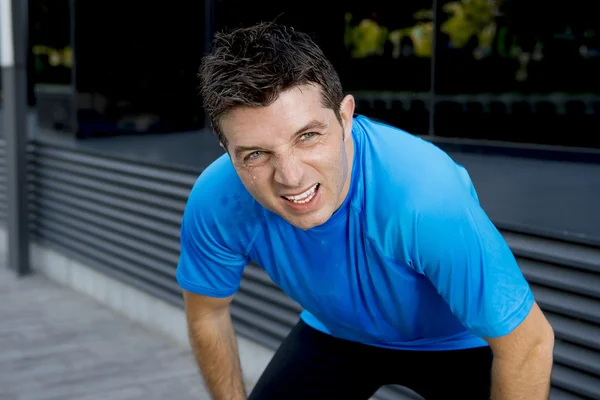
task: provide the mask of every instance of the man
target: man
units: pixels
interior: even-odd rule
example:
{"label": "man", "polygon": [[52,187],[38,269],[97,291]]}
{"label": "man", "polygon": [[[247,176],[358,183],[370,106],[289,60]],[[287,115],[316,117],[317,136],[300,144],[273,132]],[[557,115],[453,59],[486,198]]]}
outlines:
{"label": "man", "polygon": [[276,24],[262,24],[216,36],[212,53],[204,58],[200,73],[204,105],[226,154],[212,163],[200,176],[190,194],[181,229],[181,257],[176,276],[184,294],[191,344],[205,381],[215,399],[246,399],[228,305],[238,289],[244,267],[252,261],[264,268],[275,283],[304,308],[300,321],[278,350],[248,398],[253,399],[368,399],[381,385],[398,384],[413,389],[427,399],[548,399],[554,335],[504,240],[483,211],[467,172],[434,145],[400,130],[354,114],[354,97],[343,94],[338,75],[318,47],[304,34]]}

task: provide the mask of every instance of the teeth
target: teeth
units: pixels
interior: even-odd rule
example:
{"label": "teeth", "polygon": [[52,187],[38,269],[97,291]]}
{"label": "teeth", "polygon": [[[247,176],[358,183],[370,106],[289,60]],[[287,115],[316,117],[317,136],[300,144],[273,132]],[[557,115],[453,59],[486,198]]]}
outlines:
{"label": "teeth", "polygon": [[303,204],[309,202],[314,197],[318,184],[317,184],[305,192],[301,194],[294,196],[285,196],[286,199],[297,204]]}

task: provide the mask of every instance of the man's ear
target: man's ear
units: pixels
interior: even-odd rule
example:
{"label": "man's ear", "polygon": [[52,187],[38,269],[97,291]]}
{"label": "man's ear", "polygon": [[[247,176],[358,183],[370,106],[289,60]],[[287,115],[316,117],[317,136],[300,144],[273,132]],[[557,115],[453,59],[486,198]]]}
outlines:
{"label": "man's ear", "polygon": [[347,138],[351,134],[352,128],[353,117],[355,109],[355,101],[353,95],[346,95],[342,101],[340,107],[340,115],[343,125],[344,133],[344,137]]}

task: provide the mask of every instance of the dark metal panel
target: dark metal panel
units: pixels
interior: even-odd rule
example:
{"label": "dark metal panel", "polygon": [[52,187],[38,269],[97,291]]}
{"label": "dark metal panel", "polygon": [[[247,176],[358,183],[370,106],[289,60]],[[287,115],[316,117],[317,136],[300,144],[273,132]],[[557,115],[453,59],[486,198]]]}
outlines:
{"label": "dark metal panel", "polygon": [[137,244],[133,243],[133,247],[127,247],[135,241],[130,241],[122,246],[119,240],[123,238],[118,237],[111,239],[107,237],[97,227],[85,226],[69,219],[46,214],[41,214],[36,222],[36,226],[39,228],[52,230],[75,238],[79,243],[86,244],[101,251],[105,254],[118,257],[133,266],[138,265],[139,268],[145,272],[155,274],[157,283],[161,283],[160,279],[165,279],[170,281],[174,276],[174,270],[176,263],[168,263],[163,260],[148,256],[144,251],[150,248],[140,243]]}
{"label": "dark metal panel", "polygon": [[191,187],[198,176],[188,172],[183,172],[179,169],[173,168],[166,166],[154,166],[144,165],[138,161],[130,161],[104,155],[100,155],[88,153],[80,149],[73,150],[55,144],[47,143],[36,143],[33,147],[32,151],[35,159],[44,156],[51,158],[61,159],[79,165],[85,165],[100,170],[117,172],[122,173],[151,181],[156,181],[169,182]]}
{"label": "dark metal panel", "polygon": [[179,228],[181,221],[181,217],[174,213],[170,212],[165,212],[158,208],[152,207],[129,200],[121,198],[117,195],[110,195],[85,189],[72,185],[60,182],[44,179],[39,176],[37,185],[41,186],[45,189],[59,192],[65,195],[74,197],[92,203],[97,203],[107,207],[110,207],[127,212],[141,219],[146,218],[157,220],[162,223],[169,224],[175,228]]}
{"label": "dark metal panel", "polygon": [[234,322],[234,331],[238,334],[249,339],[274,351],[278,348],[281,342],[280,338],[267,335],[253,326],[244,324],[235,318],[233,318]]}
{"label": "dark metal panel", "polygon": [[572,393],[554,387],[552,388],[551,389],[550,396],[550,400],[585,400],[584,398],[576,395]]}
{"label": "dark metal panel", "polygon": [[600,351],[600,326],[568,317],[562,316],[548,311],[544,311],[546,316],[553,328],[557,339],[564,340],[579,345]]}
{"label": "dark metal panel", "polygon": [[539,261],[535,261],[527,259],[518,259],[519,266],[529,282],[565,291],[588,296],[600,299],[600,274],[595,274],[584,271],[562,267]]}
{"label": "dark metal panel", "polygon": [[254,340],[257,336],[264,335],[270,338],[278,340],[280,342],[288,335],[291,330],[289,325],[279,323],[271,318],[253,312],[255,311],[244,307],[243,303],[237,302],[234,300],[231,307],[231,314],[235,323],[243,324],[256,330],[257,335],[254,337],[249,337]]}
{"label": "dark metal panel", "polygon": [[502,231],[504,238],[515,255],[539,261],[546,261],[551,263],[590,271],[596,273],[600,273],[600,248],[579,244],[571,243],[512,232]]}
{"label": "dark metal panel", "polygon": [[38,241],[52,245],[58,245],[60,248],[69,250],[69,254],[74,254],[78,255],[77,259],[85,263],[89,262],[98,265],[103,265],[105,269],[113,270],[119,273],[119,276],[127,276],[127,282],[138,281],[145,288],[152,287],[155,294],[158,291],[172,295],[182,292],[174,279],[166,279],[147,269],[142,265],[137,265],[122,258],[108,253],[101,248],[97,248],[88,242],[78,240],[78,237],[71,232],[66,233],[55,224],[47,226],[41,224],[36,226],[35,233]]}
{"label": "dark metal panel", "polygon": [[[301,307],[288,297],[281,292],[274,289],[276,288],[266,287],[256,283],[249,279],[246,274],[245,274],[240,286],[240,290],[250,296],[270,304],[276,304],[281,310],[281,312],[287,312],[296,315],[301,312]],[[250,266],[245,268],[251,268]]]}
{"label": "dark metal panel", "polygon": [[38,213],[49,212],[56,213],[57,217],[63,216],[72,220],[81,222],[89,226],[97,226],[107,232],[115,232],[129,239],[145,243],[154,247],[153,252],[165,252],[171,256],[170,260],[179,256],[180,248],[178,241],[174,240],[165,240],[165,236],[124,223],[116,219],[106,218],[104,214],[91,213],[83,209],[78,209],[52,199],[47,196],[41,196],[39,200],[34,200],[31,202],[32,206],[37,206]]}
{"label": "dark metal panel", "polygon": [[72,230],[83,237],[89,238],[96,242],[103,243],[109,251],[114,253],[121,252],[123,256],[130,251],[131,255],[127,258],[137,260],[159,272],[168,274],[173,268],[165,268],[161,265],[176,265],[179,257],[177,253],[171,252],[165,249],[161,249],[117,232],[103,229],[95,225],[87,223],[62,213],[46,208],[42,208],[35,214],[38,219],[45,222],[59,224],[66,229]]}
{"label": "dark metal panel", "polygon": [[579,395],[594,399],[600,399],[600,386],[598,378],[561,365],[554,365],[552,380],[553,385]]}
{"label": "dark metal panel", "polygon": [[127,264],[120,261],[116,258],[104,257],[96,250],[81,244],[69,237],[50,231],[45,231],[41,229],[34,234],[35,241],[42,245],[57,249],[61,253],[90,267],[97,271],[123,283],[127,284],[148,294],[169,303],[179,307],[183,307],[183,299],[180,290],[165,290],[165,288],[150,284],[145,280],[136,275],[132,275],[127,272]]}
{"label": "dark metal panel", "polygon": [[247,293],[243,290],[240,290],[235,296],[235,300],[237,303],[251,311],[256,316],[261,315],[290,328],[296,324],[298,320],[298,314],[286,312],[276,303],[275,304],[263,301],[259,298]]}
{"label": "dark metal panel", "polygon": [[[79,176],[75,174],[44,168],[39,168],[36,174],[38,179],[59,182],[66,185],[70,185],[77,188],[101,193],[115,197],[119,199],[128,200],[146,208],[151,207],[162,209],[164,213],[172,212],[174,220],[178,220],[183,212],[185,204],[183,202],[164,197],[153,195],[135,190],[123,185],[119,185],[118,181],[111,183]],[[78,166],[73,166],[74,170]]]}
{"label": "dark metal panel", "polygon": [[271,286],[281,291],[275,284],[264,270],[259,265],[250,264],[251,268],[247,268],[244,272],[248,278],[261,284],[267,286]]}
{"label": "dark metal panel", "polygon": [[531,287],[536,297],[537,301],[543,309],[557,313],[585,320],[596,324],[600,324],[600,301],[581,296],[571,293],[564,292],[531,284]]}
{"label": "dark metal panel", "polygon": [[[34,146],[31,206],[33,228],[39,241],[56,246],[88,264],[142,290],[181,306],[181,291],[175,280],[175,270],[178,259],[180,221],[189,190],[198,176],[192,173],[164,169],[41,144]],[[557,339],[555,362],[558,367],[552,397],[562,399],[578,398],[573,393],[588,396],[590,383],[600,384],[598,369],[600,344],[600,307],[598,281],[600,277],[600,249],[580,244],[575,244],[502,230],[535,294],[538,301],[554,328]],[[277,347],[297,321],[301,307],[281,291],[261,268],[253,264],[246,267],[240,289],[232,305],[232,315],[236,331],[273,349]],[[380,392],[389,399],[410,398],[397,387],[387,387]],[[565,381],[572,378],[574,383],[565,386]]]}
{"label": "dark metal panel", "polygon": [[[123,224],[162,237],[164,241],[169,243],[176,241],[179,248],[178,240],[180,231],[176,225],[171,226],[150,218],[141,218],[135,214],[96,202],[80,198],[51,189],[45,186],[38,185],[33,187],[38,198],[62,204],[69,208],[76,209],[89,214],[96,215],[104,217],[108,221]],[[34,197],[33,201],[37,201]]]}
{"label": "dark metal panel", "polygon": [[146,178],[127,174],[122,171],[107,171],[84,165],[76,164],[62,160],[53,159],[40,156],[35,161],[36,167],[46,170],[52,170],[64,172],[92,180],[110,183],[115,183],[147,192],[180,199],[185,200],[189,193],[189,187],[165,182],[153,181]]}
{"label": "dark metal panel", "polygon": [[600,352],[585,348],[566,342],[560,341],[556,341],[555,346],[554,357],[555,361],[563,365],[592,374],[593,375],[600,377]]}

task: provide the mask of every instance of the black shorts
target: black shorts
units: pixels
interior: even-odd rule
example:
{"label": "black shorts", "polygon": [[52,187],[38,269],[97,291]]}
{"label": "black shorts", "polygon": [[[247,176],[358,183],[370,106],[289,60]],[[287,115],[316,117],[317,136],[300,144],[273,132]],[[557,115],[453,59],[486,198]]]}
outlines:
{"label": "black shorts", "polygon": [[369,346],[332,337],[314,329],[300,321],[280,346],[249,396],[249,400],[338,399],[349,400],[353,399],[367,400],[383,385],[400,385],[411,389],[428,400],[446,399],[477,400],[490,399],[492,352],[488,346],[462,350],[440,351],[401,351]]}

